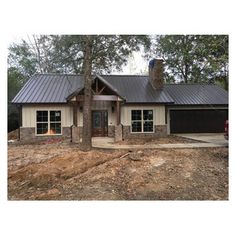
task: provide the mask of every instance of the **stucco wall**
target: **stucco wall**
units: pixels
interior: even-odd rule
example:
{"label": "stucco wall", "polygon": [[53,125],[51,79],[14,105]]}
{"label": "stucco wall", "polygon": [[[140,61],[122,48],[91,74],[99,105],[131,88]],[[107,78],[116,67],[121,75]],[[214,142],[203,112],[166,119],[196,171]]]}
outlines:
{"label": "stucco wall", "polygon": [[154,106],[155,105],[150,106],[142,105],[137,105],[133,106],[129,105],[126,105],[121,107],[121,124],[125,126],[131,126],[131,110],[145,109],[149,109],[154,111],[153,112],[154,125],[165,125],[165,107],[164,105],[160,105]]}
{"label": "stucco wall", "polygon": [[61,119],[62,127],[70,127],[73,123],[73,109],[71,106],[67,105],[43,105],[24,105],[22,108],[22,127],[36,127],[36,111],[39,110],[61,110]]}
{"label": "stucco wall", "polygon": [[[73,110],[72,106],[66,105],[24,105],[22,108],[22,127],[36,127],[36,110],[61,110],[62,120],[62,127],[70,127],[73,123]],[[154,125],[165,125],[165,105],[155,106],[142,106],[138,105],[134,106],[130,106],[124,105],[126,106],[121,106],[121,123],[126,126],[131,126],[131,110],[138,109],[152,109],[154,112]],[[94,101],[92,106],[92,110],[108,110],[108,126],[112,126],[116,125],[116,106],[110,102],[106,101]],[[78,105],[78,122],[79,126],[83,126],[83,114],[80,110]],[[112,112],[112,106],[114,106],[114,112]]]}
{"label": "stucco wall", "polygon": [[[34,127],[36,127],[36,110],[61,110],[62,127],[70,127],[73,123],[73,107],[69,105],[60,105],[24,105],[22,108],[22,128],[31,128],[27,130],[23,130],[23,136],[31,136],[27,132],[34,130],[33,135],[35,135],[35,131]],[[133,135],[127,135],[128,129],[130,129],[131,123],[131,110],[138,109],[150,109],[154,111],[153,115],[154,125],[155,127],[160,126],[165,126],[165,106],[163,105],[158,106],[150,105],[149,106],[143,105],[137,105],[135,106],[127,105],[121,107],[121,124],[127,128],[126,137],[130,137]],[[114,128],[116,124],[116,104],[111,102],[105,101],[94,101],[92,105],[92,110],[108,110],[108,118],[109,136],[114,136],[114,132],[115,132]],[[82,129],[83,121],[83,114],[81,110],[79,104],[77,113],[78,125]],[[112,106],[114,107],[114,111],[112,113]],[[159,133],[165,133],[164,131]]]}
{"label": "stucco wall", "polygon": [[[69,105],[24,105],[22,108],[22,127],[36,127],[36,111],[39,110],[61,110],[62,126],[63,127],[70,127],[73,123],[73,107]],[[94,101],[92,106],[92,110],[107,110],[108,112],[108,126],[112,126],[116,125],[116,111],[112,112],[112,104],[111,102],[103,101]],[[80,110],[80,104],[78,107],[77,114],[78,124],[81,128],[83,125],[83,114]]]}

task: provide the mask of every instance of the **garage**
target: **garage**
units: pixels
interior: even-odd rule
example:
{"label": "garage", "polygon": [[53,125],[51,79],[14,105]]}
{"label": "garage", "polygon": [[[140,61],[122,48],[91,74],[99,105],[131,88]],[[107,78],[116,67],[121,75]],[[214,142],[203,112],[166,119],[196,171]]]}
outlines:
{"label": "garage", "polygon": [[217,109],[211,108],[213,109],[198,109],[192,110],[194,109],[184,110],[170,110],[170,132],[173,133],[219,133],[224,132],[224,123],[228,118],[228,110],[226,109]]}

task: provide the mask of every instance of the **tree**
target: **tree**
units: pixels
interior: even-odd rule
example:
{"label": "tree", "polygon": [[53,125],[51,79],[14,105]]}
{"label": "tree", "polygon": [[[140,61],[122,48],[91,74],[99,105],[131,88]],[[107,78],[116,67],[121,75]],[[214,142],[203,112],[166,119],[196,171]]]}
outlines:
{"label": "tree", "polygon": [[[110,73],[113,71],[120,71],[123,65],[127,63],[128,57],[132,51],[139,51],[141,45],[145,45],[145,49],[150,47],[150,40],[148,36],[142,35],[93,35],[93,43],[94,45],[92,55],[92,69],[93,73],[99,73],[104,74]],[[67,73],[84,74],[84,35],[57,35],[52,37],[53,48],[52,52],[54,61],[57,65],[57,69],[62,69]]]}
{"label": "tree", "polygon": [[12,67],[16,67],[27,79],[36,72],[40,73],[51,72],[84,74],[85,83],[84,96],[84,104],[83,113],[84,119],[83,130],[83,147],[85,151],[91,149],[91,84],[92,78],[91,74],[100,73],[106,74],[115,71],[120,71],[123,65],[127,63],[128,56],[133,51],[139,51],[141,45],[146,48],[150,48],[150,40],[148,36],[142,35],[92,35],[88,36],[82,35],[56,35],[48,36],[42,35],[29,37],[27,43],[24,39],[20,44],[15,44],[10,47],[9,64]]}
{"label": "tree", "polygon": [[84,94],[83,115],[83,126],[82,143],[82,147],[81,145],[82,150],[87,151],[91,150],[92,145],[91,144],[91,112],[92,94],[91,90],[92,80],[92,60],[93,40],[93,36],[89,35],[88,35],[86,36],[85,37],[85,47],[84,54],[85,52],[84,65]]}
{"label": "tree", "polygon": [[[16,67],[24,76],[29,77],[36,73],[68,73],[83,74],[84,70],[84,49],[85,51],[84,42],[84,35],[33,35],[17,44],[12,44],[9,48],[9,52],[8,61],[9,67]],[[92,55],[92,65],[93,73],[110,73],[113,71],[120,71],[123,65],[127,63],[128,57],[132,51],[139,51],[142,45],[146,48],[150,48],[150,44],[151,44],[149,36],[143,35],[94,35],[93,37],[94,45]]]}
{"label": "tree", "polygon": [[10,45],[9,49],[8,60],[8,132],[14,130],[19,127],[18,120],[18,110],[16,106],[11,104],[11,101],[22,87],[25,82],[37,71],[37,61],[36,56],[32,50],[32,46],[23,39],[19,44],[14,44]]}
{"label": "tree", "polygon": [[45,73],[56,72],[57,66],[54,61],[53,55],[53,50],[52,37],[45,35],[31,35],[33,36],[28,36],[27,40],[22,40],[19,44],[13,43],[9,48],[8,63],[9,67],[13,67],[17,68],[19,72],[28,78],[35,73]]}
{"label": "tree", "polygon": [[53,51],[54,55],[53,54],[54,61],[58,66],[58,68],[64,68],[67,72],[79,74],[84,74],[85,83],[84,94],[83,119],[82,149],[86,151],[91,150],[91,103],[92,99],[91,90],[91,85],[92,81],[91,74],[100,73],[109,73],[114,70],[121,70],[122,66],[127,62],[128,56],[132,51],[136,51],[140,49],[140,45],[144,45],[146,48],[150,46],[150,42],[149,37],[140,35],[135,36],[133,35],[92,35],[88,36],[80,35],[64,35],[60,36],[52,36]]}
{"label": "tree", "polygon": [[[140,48],[138,46],[143,39],[146,42],[150,42],[146,38],[135,36],[102,36],[88,35],[84,36],[84,44],[85,46],[83,51],[84,55],[84,60],[81,69],[84,73],[84,94],[83,117],[83,124],[82,147],[81,145],[82,150],[87,151],[91,150],[92,147],[91,142],[91,109],[92,95],[91,91],[92,79],[92,71],[98,72],[105,71],[111,71],[112,67],[114,67],[119,70],[123,64],[127,61],[127,55],[131,53],[132,50],[137,50]],[[78,41],[83,43],[83,40]]]}
{"label": "tree", "polygon": [[15,106],[11,104],[11,101],[20,89],[22,86],[25,80],[25,78],[17,69],[17,68],[12,67],[8,69],[8,132],[9,132],[18,128],[19,124],[18,123],[18,110]]}
{"label": "tree", "polygon": [[166,69],[165,74],[167,75],[167,79],[176,82],[182,82],[187,83],[191,82],[196,83],[210,83],[215,82],[215,79],[223,76],[226,82],[228,79],[228,36],[224,35],[163,35],[159,36],[156,36],[156,45],[154,51],[157,55],[163,58],[166,62]]}
{"label": "tree", "polygon": [[18,44],[13,44],[9,47],[8,64],[8,68],[15,68],[20,74],[24,75],[25,78],[29,78],[32,75],[37,71],[37,63],[35,58],[32,52],[31,51],[29,44],[24,40],[22,40],[22,42]]}

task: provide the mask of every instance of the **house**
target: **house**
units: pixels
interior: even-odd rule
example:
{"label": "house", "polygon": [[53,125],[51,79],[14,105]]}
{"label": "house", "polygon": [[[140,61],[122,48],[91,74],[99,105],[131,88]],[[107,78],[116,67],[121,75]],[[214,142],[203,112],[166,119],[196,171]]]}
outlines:
{"label": "house", "polygon": [[[164,84],[163,73],[163,61],[160,59],[154,59],[149,64],[149,76],[125,75],[97,75],[93,76],[92,92],[93,94],[92,109],[92,136],[104,136],[115,137],[116,140],[131,138],[150,137],[154,138],[163,137],[169,134],[174,133],[223,132],[224,126],[224,122],[228,116],[228,93],[223,89],[215,85],[197,84]],[[61,74],[36,74],[28,81],[15,97],[12,102],[18,106],[20,111],[20,140],[28,140],[52,137],[66,137],[71,138],[75,141],[81,137],[83,125],[83,93],[84,83],[83,76],[79,75]]]}

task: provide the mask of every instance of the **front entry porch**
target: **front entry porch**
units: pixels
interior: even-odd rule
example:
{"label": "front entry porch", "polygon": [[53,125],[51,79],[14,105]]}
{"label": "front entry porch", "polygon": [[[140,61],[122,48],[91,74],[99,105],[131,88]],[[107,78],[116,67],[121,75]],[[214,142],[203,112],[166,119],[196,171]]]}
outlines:
{"label": "front entry porch", "polygon": [[[114,137],[116,141],[122,140],[121,110],[121,104],[124,100],[124,98],[118,94],[116,90],[107,82],[97,77],[94,81],[92,85],[92,96],[91,119],[91,131],[92,137]],[[83,89],[77,93],[70,96],[69,99],[70,104],[73,106],[73,124],[74,130],[78,130],[79,134],[79,140],[82,136],[83,124],[83,104],[84,100]],[[74,138],[72,137],[73,141],[78,138]]]}
{"label": "front entry porch", "polygon": [[95,137],[104,137],[108,136],[108,111],[104,110],[95,110],[97,111],[92,111],[92,136]]}

